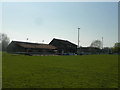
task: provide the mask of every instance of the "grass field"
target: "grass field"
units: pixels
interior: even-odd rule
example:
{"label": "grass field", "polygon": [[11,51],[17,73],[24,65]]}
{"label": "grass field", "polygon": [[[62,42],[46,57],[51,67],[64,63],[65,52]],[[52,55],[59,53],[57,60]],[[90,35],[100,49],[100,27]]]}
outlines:
{"label": "grass field", "polygon": [[92,55],[72,56],[29,56],[19,55],[15,55],[4,53],[3,56],[2,66],[3,70],[3,75],[2,80],[3,78],[2,85],[3,83],[3,88],[117,88],[118,86],[118,56],[116,55]]}
{"label": "grass field", "polygon": [[0,52],[0,90],[2,87],[2,52]]}

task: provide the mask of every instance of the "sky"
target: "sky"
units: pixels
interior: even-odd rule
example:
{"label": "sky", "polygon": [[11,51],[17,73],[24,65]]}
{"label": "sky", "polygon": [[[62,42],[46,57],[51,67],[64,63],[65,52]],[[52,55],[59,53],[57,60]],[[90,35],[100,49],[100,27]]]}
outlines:
{"label": "sky", "polygon": [[[4,2],[0,3],[0,10],[2,14],[0,14],[0,19],[2,20],[1,24],[2,28],[0,28],[0,31],[7,34],[11,41],[13,40],[20,41],[25,41],[39,43],[44,43],[48,44],[53,38],[61,39],[70,41],[76,44],[78,43],[78,29],[76,28],[80,27],[80,46],[86,47],[91,45],[90,44],[95,40],[102,40],[102,36],[103,37],[104,47],[112,47],[118,40],[118,3],[116,2]],[[25,39],[29,38],[28,39],[28,40]]]}

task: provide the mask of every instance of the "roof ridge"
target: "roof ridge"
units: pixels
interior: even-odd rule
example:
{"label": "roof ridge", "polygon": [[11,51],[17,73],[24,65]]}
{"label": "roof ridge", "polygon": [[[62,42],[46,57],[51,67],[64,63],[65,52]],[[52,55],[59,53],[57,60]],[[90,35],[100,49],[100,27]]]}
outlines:
{"label": "roof ridge", "polygon": [[38,43],[30,42],[18,41],[10,41],[12,42],[21,43],[32,44],[38,44],[42,45],[46,45],[48,44]]}
{"label": "roof ridge", "polygon": [[73,44],[75,43],[69,41],[69,40],[58,39],[54,38],[53,40],[58,40],[70,43],[75,45],[77,44]]}

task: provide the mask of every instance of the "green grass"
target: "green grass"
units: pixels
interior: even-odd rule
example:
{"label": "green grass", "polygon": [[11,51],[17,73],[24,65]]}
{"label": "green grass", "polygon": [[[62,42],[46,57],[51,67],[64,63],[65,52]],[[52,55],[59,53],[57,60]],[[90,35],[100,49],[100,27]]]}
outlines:
{"label": "green grass", "polygon": [[4,53],[3,56],[2,66],[3,70],[3,74],[2,79],[3,79],[2,84],[3,84],[3,88],[117,88],[118,86],[118,56],[116,55],[93,55],[73,56],[32,56],[16,55],[8,54]]}
{"label": "green grass", "polygon": [[0,90],[2,87],[2,52],[0,50]]}

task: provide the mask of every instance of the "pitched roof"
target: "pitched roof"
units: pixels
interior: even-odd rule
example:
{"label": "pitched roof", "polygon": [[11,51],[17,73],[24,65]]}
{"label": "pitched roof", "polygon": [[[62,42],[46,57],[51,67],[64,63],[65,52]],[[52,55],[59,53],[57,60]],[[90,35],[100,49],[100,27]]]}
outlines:
{"label": "pitched roof", "polygon": [[25,48],[37,48],[41,49],[39,48],[44,49],[57,49],[55,46],[46,44],[33,43],[29,42],[23,42],[15,41],[11,41],[13,42],[17,45],[18,45]]}
{"label": "pitched roof", "polygon": [[77,46],[77,45],[71,42],[70,42],[67,40],[55,39],[55,38],[48,44],[50,44],[54,41],[58,41],[64,44],[71,44]]}

